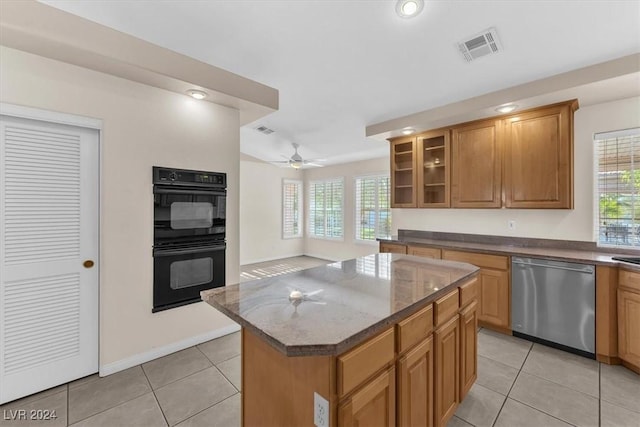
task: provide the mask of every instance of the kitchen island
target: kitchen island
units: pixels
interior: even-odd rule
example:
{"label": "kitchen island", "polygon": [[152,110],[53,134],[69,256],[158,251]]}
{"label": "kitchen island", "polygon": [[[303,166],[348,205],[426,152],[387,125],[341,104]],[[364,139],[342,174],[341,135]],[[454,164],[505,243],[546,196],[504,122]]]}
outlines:
{"label": "kitchen island", "polygon": [[309,426],[388,425],[445,425],[477,377],[477,267],[464,263],[424,259],[412,256],[393,254],[376,254],[297,272],[202,292],[202,299],[242,325],[242,423],[246,426]]}

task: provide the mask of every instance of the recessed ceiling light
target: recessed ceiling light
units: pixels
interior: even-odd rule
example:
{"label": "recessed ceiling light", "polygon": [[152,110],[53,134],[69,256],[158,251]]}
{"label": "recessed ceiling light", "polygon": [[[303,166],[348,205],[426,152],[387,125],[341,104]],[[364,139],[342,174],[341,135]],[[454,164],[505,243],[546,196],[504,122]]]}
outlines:
{"label": "recessed ceiling light", "polygon": [[415,16],[419,14],[422,10],[424,6],[424,0],[398,0],[396,4],[396,12],[400,17],[405,18],[410,18]]}
{"label": "recessed ceiling light", "polygon": [[402,130],[402,134],[407,135],[409,135],[415,132],[415,129],[408,127],[403,129]]}
{"label": "recessed ceiling light", "polygon": [[208,95],[206,92],[198,90],[192,89],[187,91],[187,94],[194,98],[194,99],[201,100],[207,97]]}
{"label": "recessed ceiling light", "polygon": [[495,109],[497,112],[504,113],[509,113],[515,110],[518,106],[519,105],[513,104],[508,104],[499,107]]}

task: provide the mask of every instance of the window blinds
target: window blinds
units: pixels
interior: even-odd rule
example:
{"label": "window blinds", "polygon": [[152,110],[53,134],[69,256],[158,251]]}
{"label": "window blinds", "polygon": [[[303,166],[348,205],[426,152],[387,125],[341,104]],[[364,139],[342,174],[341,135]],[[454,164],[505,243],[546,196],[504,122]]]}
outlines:
{"label": "window blinds", "polygon": [[640,127],[623,131],[595,135],[597,167],[597,192],[596,196],[598,213],[596,227],[597,242],[602,245],[640,247],[640,204],[638,200],[638,193],[640,189]]}
{"label": "window blinds", "polygon": [[302,182],[293,180],[283,180],[282,213],[283,211],[282,222],[283,238],[294,238],[302,236]]}
{"label": "window blinds", "polygon": [[388,176],[356,177],[356,222],[355,226],[356,240],[374,240],[377,238],[386,238],[390,237],[391,231],[390,202],[390,180]]}
{"label": "window blinds", "polygon": [[309,235],[313,237],[332,239],[339,239],[343,238],[343,207],[344,187],[342,179],[332,179],[323,181],[312,181],[309,185]]}

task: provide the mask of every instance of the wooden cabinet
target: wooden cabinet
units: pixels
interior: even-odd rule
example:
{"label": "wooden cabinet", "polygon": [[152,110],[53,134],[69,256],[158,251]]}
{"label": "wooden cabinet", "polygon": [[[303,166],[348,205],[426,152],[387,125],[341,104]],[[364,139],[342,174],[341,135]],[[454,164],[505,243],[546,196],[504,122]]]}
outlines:
{"label": "wooden cabinet", "polygon": [[388,243],[384,242],[380,242],[379,247],[379,252],[382,253],[393,253],[406,254],[407,252],[407,246],[400,244]]}
{"label": "wooden cabinet", "polygon": [[508,257],[504,256],[447,250],[443,250],[443,259],[465,262],[481,267],[478,276],[479,287],[478,300],[478,321],[480,325],[501,331],[509,333],[511,329],[510,300],[511,296],[510,289],[510,270]]}
{"label": "wooden cabinet", "polygon": [[398,360],[398,426],[433,426],[433,338],[430,336]]}
{"label": "wooden cabinet", "polygon": [[450,207],[450,181],[449,177],[450,171],[449,167],[450,159],[449,129],[445,129],[427,132],[416,136],[418,153],[417,160],[417,187],[418,207]]}
{"label": "wooden cabinet", "polygon": [[502,152],[499,139],[500,120],[487,120],[453,128],[452,133],[452,159],[451,163],[452,179],[451,206],[455,208],[499,208],[501,204],[501,180]]}
{"label": "wooden cabinet", "polygon": [[395,376],[395,369],[392,367],[379,375],[357,391],[349,398],[338,407],[338,425],[346,427],[367,426],[383,426],[388,427],[395,426],[396,415]]}
{"label": "wooden cabinet", "polygon": [[477,378],[477,302],[474,301],[460,311],[460,374],[459,401],[461,402],[464,398]]}
{"label": "wooden cabinet", "polygon": [[457,409],[459,393],[459,329],[458,316],[457,314],[434,332],[434,346],[435,352],[434,363],[435,379],[434,392],[435,396],[434,413],[434,425],[438,427],[445,426]]}
{"label": "wooden cabinet", "polygon": [[441,259],[441,249],[437,248],[415,246],[407,245],[407,254],[411,255],[420,256],[426,258],[437,259]]}
{"label": "wooden cabinet", "polygon": [[624,365],[640,374],[640,273],[621,269],[619,272],[619,288],[617,292],[618,330],[618,354]]}
{"label": "wooden cabinet", "polygon": [[396,208],[416,207],[416,192],[417,178],[416,167],[417,161],[416,154],[416,140],[412,137],[405,137],[392,140],[390,143],[391,151],[390,161],[391,183],[391,207]]}
{"label": "wooden cabinet", "polygon": [[573,101],[514,115],[504,120],[505,155],[504,185],[505,197],[505,208],[544,208],[569,209],[573,208],[573,115],[578,103]]}

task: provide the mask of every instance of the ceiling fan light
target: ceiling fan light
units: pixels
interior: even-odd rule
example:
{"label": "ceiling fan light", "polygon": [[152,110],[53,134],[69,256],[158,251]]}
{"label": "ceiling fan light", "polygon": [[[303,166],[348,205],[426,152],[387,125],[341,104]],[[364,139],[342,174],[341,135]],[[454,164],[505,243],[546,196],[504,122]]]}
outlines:
{"label": "ceiling fan light", "polygon": [[290,162],[291,167],[295,169],[300,169],[301,167],[301,163],[296,162],[292,162],[291,164]]}

